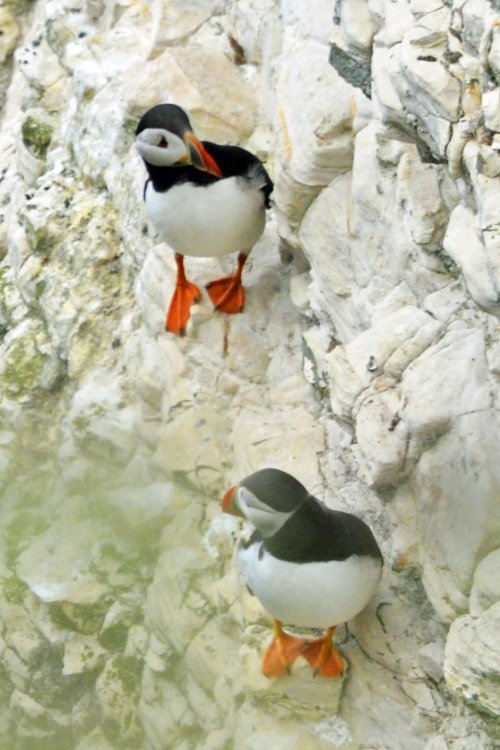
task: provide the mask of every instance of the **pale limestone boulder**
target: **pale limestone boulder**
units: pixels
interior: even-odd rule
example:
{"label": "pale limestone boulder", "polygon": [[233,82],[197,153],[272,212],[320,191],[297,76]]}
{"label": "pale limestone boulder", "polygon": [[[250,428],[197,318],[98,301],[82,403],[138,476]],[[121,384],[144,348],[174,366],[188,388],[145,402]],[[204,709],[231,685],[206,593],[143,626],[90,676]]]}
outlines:
{"label": "pale limestone boulder", "polygon": [[240,636],[240,629],[233,619],[228,615],[221,614],[210,620],[195,636],[190,642],[185,655],[185,666],[187,671],[203,690],[211,694],[220,675],[224,675],[226,679],[233,680],[239,668],[238,655],[238,640]]}
{"label": "pale limestone boulder", "polygon": [[158,445],[154,459],[156,464],[169,472],[176,472],[184,475],[192,482],[200,486],[219,487],[223,468],[219,458],[229,452],[228,437],[231,432],[231,426],[219,398],[215,397],[212,401],[199,406],[193,403],[164,425],[160,431]]}
{"label": "pale limestone boulder", "polygon": [[347,683],[344,694],[342,715],[349,727],[355,748],[397,748],[399,740],[394,740],[393,731],[398,738],[404,736],[405,750],[420,750],[422,746],[421,738],[426,736],[433,728],[426,712],[420,711],[415,716],[415,697],[408,696],[384,668],[375,660],[370,659],[363,667],[363,653],[355,641],[344,645],[344,651],[350,663],[350,678]]}
{"label": "pale limestone boulder", "polygon": [[485,0],[467,0],[460,9],[460,16],[464,38],[468,46],[477,54],[481,52],[481,43],[490,30],[495,15],[492,6]]}
{"label": "pale limestone boulder", "polygon": [[99,710],[104,720],[124,737],[137,741],[142,736],[142,730],[137,719],[137,713],[138,691],[141,679],[142,665],[134,659],[118,654],[108,659],[95,684],[95,695]]}
{"label": "pale limestone boulder", "polygon": [[196,727],[196,719],[185,697],[177,685],[173,682],[157,675],[146,667],[144,671],[140,703],[138,707],[138,715],[144,728],[147,746],[155,750],[164,750],[166,736],[170,742],[182,747],[182,739],[185,734]]}
{"label": "pale limestone boulder", "polygon": [[444,249],[451,256],[462,272],[464,281],[471,296],[480,307],[491,312],[497,312],[499,303],[499,269],[491,265],[486,248],[478,231],[477,220],[472,211],[464,206],[459,205],[452,212],[443,242]]}
{"label": "pale limestone boulder", "polygon": [[284,0],[281,4],[281,12],[283,21],[286,26],[292,27],[295,33],[306,38],[312,38],[323,44],[327,44],[329,40],[329,36],[333,19],[333,14],[334,10],[328,0],[320,0],[316,5],[312,14],[308,0]]}
{"label": "pale limestone boulder", "polygon": [[377,489],[384,490],[399,483],[408,471],[408,444],[409,440],[408,429],[399,415],[401,403],[398,393],[394,388],[387,388],[378,393],[374,390],[366,392],[357,410],[355,423],[357,440],[359,448],[360,470],[368,484]]}
{"label": "pale limestone boulder", "polygon": [[[441,167],[429,164],[423,164],[414,150],[410,150],[403,154],[398,166],[396,199],[403,202],[405,206],[403,221],[405,227],[413,242],[429,251],[436,251],[440,249],[442,239],[448,223],[450,207],[449,203],[446,199],[446,191],[451,192],[454,188],[446,180],[446,174]],[[454,204],[459,197],[454,195]]]}
{"label": "pale limestone boulder", "polygon": [[4,648],[6,644],[11,647],[22,661],[31,669],[35,669],[43,655],[44,648],[46,644],[42,636],[35,630],[30,627],[31,623],[26,622],[23,630],[10,629],[5,632],[5,637]]}
{"label": "pale limestone boulder", "polygon": [[95,527],[91,521],[83,521],[77,524],[73,523],[71,527],[75,533],[69,539],[67,531],[67,520],[63,519],[59,524],[54,524],[53,527],[35,539],[17,559],[17,572],[20,579],[26,582],[39,599],[45,602],[67,601],[76,604],[95,604],[109,591],[108,587],[99,581],[94,565],[100,554]]}
{"label": "pale limestone boulder", "polygon": [[237,714],[235,732],[232,741],[235,750],[258,750],[263,747],[268,746],[281,750],[312,750],[316,748],[324,750],[325,744],[319,744],[318,737],[310,735],[303,721],[299,722],[281,715],[279,722],[272,716],[268,715],[257,707],[253,702],[247,699],[240,708]]}
{"label": "pale limestone boulder", "polygon": [[[493,9],[491,9],[489,15],[490,25],[490,29],[487,29],[486,32],[481,41],[483,41],[486,36],[487,41],[489,41],[488,37],[491,35],[491,44],[488,56],[488,64],[495,73],[497,82],[500,74],[500,37],[497,20],[493,15]],[[483,47],[483,49],[488,46],[486,42]]]}
{"label": "pale limestone boulder", "polygon": [[376,380],[376,390],[382,391],[392,384],[394,379],[398,379],[411,362],[423,352],[435,341],[441,328],[440,323],[418,308],[410,306],[404,306],[391,315],[383,316],[370,328],[356,337],[348,345],[336,347],[327,357],[329,379],[334,385],[330,395],[333,412],[343,417],[351,415],[356,401],[362,392]]}
{"label": "pale limestone boulder", "polygon": [[138,532],[151,530],[168,521],[174,516],[176,511],[182,502],[178,487],[171,483],[159,482],[150,485],[115,489],[108,492],[104,495],[104,501],[108,503],[112,509],[113,513],[117,513],[127,524]]}
{"label": "pale limestone boulder", "polygon": [[249,136],[255,125],[251,112],[255,109],[251,89],[227,57],[222,53],[221,40],[213,34],[210,46],[193,44],[187,49],[183,47],[170,48],[131,74],[127,81],[128,100],[133,111],[139,115],[155,104],[168,100],[181,104],[191,113],[194,130],[203,138],[224,141],[235,141]]}
{"label": "pale limestone boulder", "polygon": [[367,0],[347,0],[347,2],[343,3],[340,15],[340,28],[344,42],[350,50],[359,50],[364,53],[370,53],[374,35],[378,29],[378,25],[370,10]]}
{"label": "pale limestone boulder", "polygon": [[[290,65],[282,74],[278,82],[278,96],[282,103],[278,116],[279,128],[279,160],[293,179],[308,186],[325,186],[334,174],[346,172],[352,164],[352,140],[349,132],[352,116],[353,89],[341,79],[335,71],[325,60],[325,46],[311,40],[305,41],[292,39],[285,41]],[[308,108],[301,106],[307,97]],[[308,60],[307,67],[302,64],[304,59]]]}
{"label": "pale limestone boulder", "polygon": [[443,678],[443,673],[444,645],[440,642],[436,641],[432,641],[419,649],[417,655],[419,667],[437,684]]}
{"label": "pale limestone boulder", "polygon": [[414,19],[411,8],[411,4],[406,0],[397,0],[394,3],[389,0],[369,0],[368,5],[370,12],[374,18],[379,30],[374,40],[375,44],[391,47],[400,42],[406,32],[412,28],[414,24]]}
{"label": "pale limestone boulder", "polygon": [[500,689],[498,683],[498,675],[500,671],[500,650],[498,640],[498,634],[500,626],[500,602],[491,607],[476,619],[469,615],[457,618],[451,625],[446,644],[444,666],[444,674],[448,686],[461,697],[492,716],[498,716],[500,712]]}
{"label": "pale limestone boulder", "polygon": [[[278,164],[274,200],[279,211],[280,230],[288,240],[290,228],[294,229],[308,206],[321,187],[327,185],[335,174],[347,172],[352,162],[352,138],[350,130],[353,118],[354,89],[342,80],[328,63],[326,46],[311,38],[298,38],[296,33],[289,30],[285,35],[283,53],[291,63],[281,70],[277,83],[277,98],[279,103],[276,115],[278,127]],[[301,105],[305,100],[310,105],[306,108]]]}
{"label": "pale limestone boulder", "polygon": [[475,617],[481,616],[485,612],[492,606],[500,600],[500,550],[498,549],[485,556],[475,570],[470,595],[470,614]]}
{"label": "pale limestone boulder", "polygon": [[376,36],[371,59],[372,77],[372,94],[374,105],[374,113],[384,126],[384,131],[391,137],[403,140],[410,140],[410,134],[405,135],[405,130],[410,131],[406,114],[403,109],[395,83],[399,70],[399,45],[388,47],[380,43]]}
{"label": "pale limestone boulder", "polygon": [[[135,68],[148,59],[154,48],[160,25],[162,10],[160,2],[156,1],[145,5],[141,3],[131,3],[121,14],[106,34],[95,34],[92,40],[92,54],[105,74],[109,81],[125,75],[127,70]],[[141,33],[137,34],[137,28],[141,28]]]}
{"label": "pale limestone boulder", "polygon": [[417,532],[421,539],[419,556],[423,571],[423,582],[429,599],[441,618],[447,622],[468,609],[469,593],[475,569],[486,551],[495,547],[495,540],[500,532],[500,517],[497,500],[500,486],[500,477],[495,450],[499,429],[494,412],[487,409],[454,417],[454,426],[423,453],[407,485],[400,488],[398,494],[417,505]]}
{"label": "pale limestone boulder", "polygon": [[62,364],[57,355],[41,321],[35,318],[27,317],[18,325],[14,325],[5,335],[1,346],[2,358],[0,365],[0,382],[5,396],[14,398],[21,403],[29,402],[35,393],[50,390],[55,384],[62,373]]}
{"label": "pale limestone boulder", "polygon": [[403,75],[416,92],[418,102],[431,115],[454,122],[459,118],[460,83],[448,71],[442,61],[446,49],[447,33],[450,22],[450,11],[445,7],[422,17],[418,24],[406,33],[403,39],[401,49],[401,62]]}
{"label": "pale limestone boulder", "polygon": [[290,405],[278,411],[254,404],[241,409],[234,419],[233,424],[234,454],[231,476],[235,482],[261,468],[274,467],[292,473],[312,492],[322,484],[318,468],[318,458],[324,448],[324,437],[321,429],[311,412],[303,406]]}
{"label": "pale limestone boulder", "polygon": [[11,8],[4,6],[0,11],[0,25],[2,29],[2,33],[0,41],[0,63],[3,65],[7,59],[11,56],[15,49],[19,38],[20,32],[18,24]]}
{"label": "pale limestone boulder", "polygon": [[275,82],[280,67],[283,30],[280,6],[272,0],[240,0],[232,3],[231,11],[228,17],[229,32],[242,48],[244,57],[243,64],[258,66],[259,76],[253,79],[258,92],[261,108],[261,118],[271,123],[276,105]]}
{"label": "pale limestone boulder", "polygon": [[482,93],[482,106],[485,125],[490,129],[499,133],[500,131],[500,89],[496,89]]}
{"label": "pale limestone boulder", "polygon": [[105,736],[102,730],[98,727],[96,727],[75,746],[75,750],[113,750],[112,746]]}
{"label": "pale limestone boulder", "polygon": [[107,651],[99,643],[96,639],[90,636],[79,635],[78,639],[69,640],[65,645],[64,650],[62,675],[82,674],[91,671],[103,664]]}
{"label": "pale limestone boulder", "polygon": [[431,345],[410,363],[404,374],[401,389],[401,397],[404,404],[401,414],[413,436],[423,441],[433,440],[452,426],[456,418],[464,415],[484,412],[485,419],[489,418],[492,397],[487,375],[487,366],[484,334],[480,329],[470,328],[457,321],[438,342]]}
{"label": "pale limestone boulder", "polygon": [[165,640],[171,643],[177,652],[183,653],[196,634],[213,613],[212,609],[203,590],[203,582],[211,579],[211,559],[201,551],[187,546],[178,546],[163,553],[159,560],[152,583],[148,589],[146,609],[146,623],[149,629],[163,635]]}

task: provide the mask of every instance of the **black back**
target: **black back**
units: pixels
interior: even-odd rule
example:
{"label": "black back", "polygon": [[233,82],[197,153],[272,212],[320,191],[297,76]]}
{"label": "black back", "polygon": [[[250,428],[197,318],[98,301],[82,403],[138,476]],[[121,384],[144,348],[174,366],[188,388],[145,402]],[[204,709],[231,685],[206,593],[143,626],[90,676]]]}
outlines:
{"label": "black back", "polygon": [[256,530],[247,544],[261,543],[264,549],[278,559],[295,563],[341,561],[353,555],[368,556],[382,562],[382,555],[370,528],[358,517],[348,513],[329,509],[313,497],[309,495],[293,515],[289,518],[277,533],[271,537],[264,538]]}

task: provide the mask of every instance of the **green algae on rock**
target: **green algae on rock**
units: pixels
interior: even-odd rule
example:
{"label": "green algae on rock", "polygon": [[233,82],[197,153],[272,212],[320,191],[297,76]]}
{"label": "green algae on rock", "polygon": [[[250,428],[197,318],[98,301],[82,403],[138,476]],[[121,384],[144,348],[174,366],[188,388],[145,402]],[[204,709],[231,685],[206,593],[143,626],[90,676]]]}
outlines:
{"label": "green algae on rock", "polygon": [[40,159],[44,159],[52,138],[53,128],[47,123],[39,121],[29,115],[24,121],[21,128],[22,138],[23,142],[33,155]]}

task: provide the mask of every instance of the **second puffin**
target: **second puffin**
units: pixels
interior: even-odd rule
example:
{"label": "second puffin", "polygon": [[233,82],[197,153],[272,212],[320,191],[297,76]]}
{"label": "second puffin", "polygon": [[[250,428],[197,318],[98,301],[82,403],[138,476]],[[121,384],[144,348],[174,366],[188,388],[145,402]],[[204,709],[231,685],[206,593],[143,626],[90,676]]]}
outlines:
{"label": "second puffin", "polygon": [[[223,510],[245,518],[256,528],[250,538],[241,540],[238,549],[238,561],[248,588],[275,619],[273,640],[264,657],[262,670],[268,677],[277,677],[288,671],[298,656],[303,656],[317,672],[327,677],[339,676],[344,672],[343,660],[332,644],[335,626],[354,617],[367,605],[380,579],[383,562],[379,547],[369,527],[358,516],[329,508],[310,495],[301,483],[288,473],[271,467],[256,472],[242,480],[225,494],[222,503]],[[325,635],[309,643],[285,632],[281,623],[309,628],[328,628]]]}
{"label": "second puffin", "polygon": [[236,146],[219,145],[206,141],[201,142],[194,136],[188,116],[182,108],[173,104],[160,104],[147,111],[140,120],[136,132],[136,147],[146,166],[149,176],[145,186],[144,196],[149,217],[158,233],[174,250],[177,267],[176,286],[167,316],[166,330],[184,336],[192,305],[201,299],[200,289],[186,278],[184,267],[184,256],[220,257],[233,252],[239,252],[237,270],[233,275],[216,279],[207,284],[208,293],[217,310],[229,313],[241,312],[246,301],[241,279],[243,267],[252,248],[262,234],[265,224],[265,208],[269,206],[269,197],[274,185],[260,160],[248,151]]}

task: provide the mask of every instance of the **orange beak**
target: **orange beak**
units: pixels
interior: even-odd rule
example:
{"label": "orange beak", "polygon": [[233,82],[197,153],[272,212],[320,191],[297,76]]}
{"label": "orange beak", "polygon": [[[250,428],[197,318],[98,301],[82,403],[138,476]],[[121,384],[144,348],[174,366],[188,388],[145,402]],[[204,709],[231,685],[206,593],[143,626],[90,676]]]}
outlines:
{"label": "orange beak", "polygon": [[243,516],[234,502],[234,497],[238,486],[233,486],[225,493],[221,502],[221,506],[223,511],[230,514],[238,516]]}
{"label": "orange beak", "polygon": [[188,147],[192,165],[201,170],[209,173],[222,179],[223,175],[219,167],[214,159],[205,148],[192,132],[188,131],[184,136],[184,140]]}

